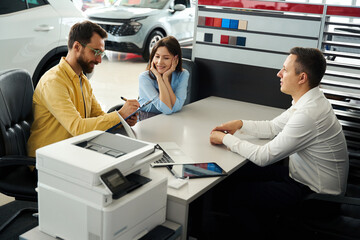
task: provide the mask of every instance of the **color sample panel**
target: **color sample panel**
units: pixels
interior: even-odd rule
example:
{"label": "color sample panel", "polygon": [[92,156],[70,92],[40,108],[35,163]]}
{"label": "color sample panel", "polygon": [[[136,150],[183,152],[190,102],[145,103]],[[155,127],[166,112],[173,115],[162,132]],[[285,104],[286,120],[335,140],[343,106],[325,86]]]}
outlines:
{"label": "color sample panel", "polygon": [[214,18],[212,17],[206,17],[205,24],[205,26],[213,26],[214,24],[213,25],[214,21]]}
{"label": "color sample panel", "polygon": [[198,25],[201,26],[205,26],[205,17],[201,16],[199,16],[198,19]]}
{"label": "color sample panel", "polygon": [[229,36],[225,35],[221,35],[220,43],[223,44],[228,44],[229,42]]}
{"label": "color sample panel", "polygon": [[237,41],[236,45],[241,46],[245,46],[246,42],[246,38],[244,37],[237,37]]}
{"label": "color sample panel", "polygon": [[226,19],[224,18],[222,19],[222,23],[221,27],[224,28],[229,28],[230,26],[230,19]]}
{"label": "color sample panel", "polygon": [[196,35],[196,41],[204,41],[204,37],[205,33],[201,32],[197,32]]}
{"label": "color sample panel", "polygon": [[237,37],[235,36],[230,36],[229,39],[229,45],[236,45],[237,41]]}
{"label": "color sample panel", "polygon": [[248,21],[243,20],[239,20],[238,27],[239,30],[247,30]]}
{"label": "color sample panel", "polygon": [[212,42],[213,40],[213,34],[207,33],[205,33],[204,37],[204,41],[207,42]]}
{"label": "color sample panel", "polygon": [[239,20],[235,20],[231,19],[230,22],[230,28],[233,29],[238,29]]}
{"label": "color sample panel", "polygon": [[226,28],[243,30],[247,30],[247,27],[248,21],[244,20],[240,20],[232,19],[207,17],[199,16],[198,19],[198,26],[208,26],[213,27]]}
{"label": "color sample panel", "polygon": [[222,23],[222,19],[220,18],[214,18],[214,27],[221,27]]}

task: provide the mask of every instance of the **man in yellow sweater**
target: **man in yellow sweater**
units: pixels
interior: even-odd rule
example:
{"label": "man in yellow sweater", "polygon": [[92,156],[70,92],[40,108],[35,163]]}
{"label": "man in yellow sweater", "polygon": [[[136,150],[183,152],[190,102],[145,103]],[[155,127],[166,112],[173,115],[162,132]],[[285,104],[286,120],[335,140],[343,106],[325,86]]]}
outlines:
{"label": "man in yellow sweater", "polygon": [[[76,24],[71,28],[68,41],[68,52],[67,56],[62,58],[59,64],[45,73],[40,80],[34,92],[33,101],[34,121],[31,127],[30,137],[28,141],[28,155],[34,157],[36,149],[62,140],[94,130],[106,130],[119,123],[121,118],[125,118],[137,109],[139,106],[138,100],[128,100],[120,110],[109,113],[105,113],[101,108],[93,93],[91,86],[87,77],[83,74],[92,72],[95,66],[101,62],[104,55],[105,45],[104,39],[107,37],[107,33],[98,25],[89,21],[86,21]],[[134,125],[137,121],[137,116],[135,115],[127,120],[130,125]]]}

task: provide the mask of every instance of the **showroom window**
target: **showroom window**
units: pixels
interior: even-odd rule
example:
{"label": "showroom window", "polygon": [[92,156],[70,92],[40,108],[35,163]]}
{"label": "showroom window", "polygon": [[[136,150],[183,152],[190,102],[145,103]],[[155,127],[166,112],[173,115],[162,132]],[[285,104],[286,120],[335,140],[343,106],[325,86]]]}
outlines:
{"label": "showroom window", "polygon": [[26,2],[23,0],[1,0],[0,3],[0,14],[4,14],[11,13],[27,9]]}
{"label": "showroom window", "polygon": [[175,0],[175,4],[182,4],[186,6],[186,8],[192,7],[190,5],[190,1],[188,0]]}
{"label": "showroom window", "polygon": [[48,3],[44,0],[1,0],[0,3],[0,15],[3,14],[7,14],[24,10],[28,8],[31,8],[41,6],[46,4]]}
{"label": "showroom window", "polygon": [[32,8],[44,5],[45,5],[48,3],[44,0],[27,0],[29,8]]}

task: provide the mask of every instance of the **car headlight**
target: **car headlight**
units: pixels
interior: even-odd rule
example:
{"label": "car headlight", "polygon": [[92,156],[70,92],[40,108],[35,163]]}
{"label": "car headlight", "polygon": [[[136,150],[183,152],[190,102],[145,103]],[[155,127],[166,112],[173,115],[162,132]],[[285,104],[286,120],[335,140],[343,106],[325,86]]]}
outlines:
{"label": "car headlight", "polygon": [[114,25],[100,24],[102,28],[104,28],[106,32],[107,32],[112,35],[117,36],[127,36],[136,34],[141,28],[142,26],[142,24],[138,22],[134,21],[129,21],[121,23],[118,25]]}

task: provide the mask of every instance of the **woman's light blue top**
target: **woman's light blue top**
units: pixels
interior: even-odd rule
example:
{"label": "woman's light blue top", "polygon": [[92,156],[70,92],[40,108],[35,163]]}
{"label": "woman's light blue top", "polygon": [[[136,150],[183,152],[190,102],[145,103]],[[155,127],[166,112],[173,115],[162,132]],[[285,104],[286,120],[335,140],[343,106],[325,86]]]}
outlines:
{"label": "woman's light blue top", "polygon": [[183,106],[187,96],[187,89],[189,76],[189,72],[185,69],[181,72],[175,70],[172,74],[171,86],[176,96],[176,101],[172,109],[171,109],[164,103],[159,99],[159,89],[157,81],[150,78],[148,70],[140,74],[139,79],[139,102],[141,106],[151,99],[154,99],[151,103],[143,108],[142,111],[147,112],[158,113],[171,114],[180,110]]}

